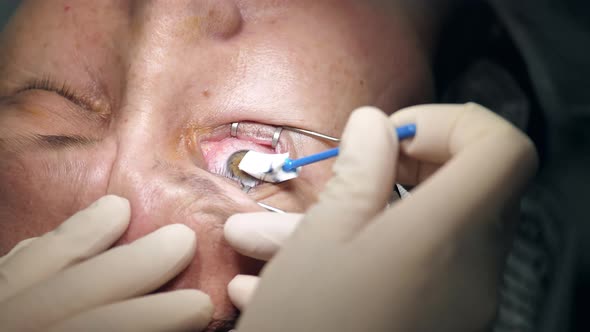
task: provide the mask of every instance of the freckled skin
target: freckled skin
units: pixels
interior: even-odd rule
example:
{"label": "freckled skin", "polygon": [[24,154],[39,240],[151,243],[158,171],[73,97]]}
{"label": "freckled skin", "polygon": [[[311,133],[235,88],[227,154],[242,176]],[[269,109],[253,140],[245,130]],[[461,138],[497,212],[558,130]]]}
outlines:
{"label": "freckled skin", "polygon": [[[280,125],[297,126],[339,136],[351,110],[366,103],[392,111],[412,103],[427,101],[430,94],[429,54],[422,47],[411,24],[404,19],[403,11],[383,1],[323,0],[279,1],[182,1],[81,0],[53,1],[25,1],[0,37],[0,141],[0,254],[4,254],[20,240],[52,230],[72,213],[109,192],[129,198],[132,206],[131,225],[118,244],[127,243],[169,223],[184,223],[196,231],[199,240],[195,259],[186,271],[167,286],[199,288],[212,296],[216,319],[231,319],[236,313],[226,295],[226,283],[238,273],[254,273],[259,265],[234,253],[222,239],[222,224],[231,213],[259,210],[252,197],[290,211],[302,211],[312,204],[330,175],[330,161],[308,168],[297,181],[249,195],[206,171],[206,159],[195,155],[188,138],[183,136],[188,126],[208,128],[243,120]],[[98,141],[90,146],[53,151],[18,149],[1,140],[25,134],[86,135]],[[82,109],[54,93],[43,91],[12,94],[28,80],[47,76],[69,85],[78,94],[85,97],[91,111]],[[293,142],[299,155],[322,150],[326,145],[303,140]]]}

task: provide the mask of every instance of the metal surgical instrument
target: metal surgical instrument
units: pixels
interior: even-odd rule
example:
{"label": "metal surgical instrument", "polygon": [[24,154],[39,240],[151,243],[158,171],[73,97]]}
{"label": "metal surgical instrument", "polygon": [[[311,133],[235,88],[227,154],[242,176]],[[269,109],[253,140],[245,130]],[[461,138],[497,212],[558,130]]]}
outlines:
{"label": "metal surgical instrument", "polygon": [[282,210],[271,206],[260,202],[257,202],[258,205],[271,212],[282,213],[286,213],[286,212]]}

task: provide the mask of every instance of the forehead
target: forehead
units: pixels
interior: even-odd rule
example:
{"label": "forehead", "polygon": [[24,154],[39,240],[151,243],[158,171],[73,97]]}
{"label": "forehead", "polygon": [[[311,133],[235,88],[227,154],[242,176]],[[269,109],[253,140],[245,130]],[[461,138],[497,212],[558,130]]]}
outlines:
{"label": "forehead", "polygon": [[[56,28],[66,28],[76,21],[78,30],[91,26],[100,26],[101,22],[111,25],[118,19],[126,21],[153,19],[157,17],[177,18],[184,16],[211,16],[230,7],[235,7],[246,21],[253,21],[263,17],[284,18],[297,16],[303,11],[307,17],[322,18],[328,22],[339,16],[345,18],[350,24],[361,28],[365,25],[374,25],[380,22],[379,18],[397,16],[391,22],[403,20],[403,15],[394,15],[401,11],[400,6],[396,6],[396,1],[368,0],[363,1],[353,0],[253,0],[226,0],[213,2],[207,1],[176,1],[172,2],[159,0],[146,1],[140,0],[106,0],[100,1],[78,0],[59,0],[37,1],[28,0],[20,2],[20,8],[14,20],[30,27],[43,27],[49,30]],[[18,1],[5,1],[0,4],[0,9],[4,9],[0,15],[0,23],[2,23],[2,15],[8,17],[17,6]],[[43,23],[37,20],[43,18]]]}
{"label": "forehead", "polygon": [[[396,40],[397,51],[402,53],[413,36],[402,11],[392,5],[396,1],[318,0],[252,0],[218,1],[211,6],[209,1],[159,1],[105,0],[101,1],[79,0],[50,0],[46,1],[24,1],[10,23],[0,36],[0,65],[17,60],[32,64],[38,60],[47,58],[49,52],[54,52],[52,61],[58,65],[62,62],[70,63],[68,56],[73,52],[95,53],[97,49],[115,52],[149,40],[153,41],[160,37],[189,44],[200,34],[206,33],[211,21],[218,25],[231,25],[228,8],[235,7],[239,17],[241,30],[259,36],[276,32],[283,32],[282,39],[295,46],[306,45],[310,48],[327,50],[341,47],[343,53],[354,51],[365,53],[378,53],[391,44],[388,40]],[[63,55],[63,62],[55,55]],[[256,38],[244,39],[250,41]]]}
{"label": "forehead", "polygon": [[[325,81],[332,85],[333,91],[351,89],[351,77],[364,89],[380,90],[381,95],[399,94],[393,99],[400,100],[421,83],[411,77],[420,77],[424,72],[414,73],[423,63],[416,38],[402,11],[393,5],[395,1],[324,0],[288,0],[186,1],[76,0],[24,1],[0,38],[0,92],[20,83],[11,79],[15,74],[42,73],[57,74],[75,86],[83,86],[91,81],[83,77],[94,76],[99,83],[87,88],[109,90],[106,94],[116,99],[122,92],[121,82],[139,76],[149,76],[153,63],[175,60],[196,68],[207,62],[209,67],[221,54],[236,53],[236,62],[243,61],[252,72],[250,81],[254,82],[254,72],[269,71],[273,68],[297,68],[297,72],[283,71],[267,75],[265,80],[283,82],[291,78],[298,84],[315,84]],[[240,21],[240,38],[229,38],[223,46],[208,44],[207,49],[195,45],[213,29],[224,29],[220,25],[231,25],[230,8],[236,8]],[[345,93],[340,93],[345,99],[339,104],[349,112],[351,106],[370,103],[389,108],[406,105],[403,101],[394,105],[380,104],[368,95],[353,103],[347,102]],[[308,86],[300,88],[310,101],[325,100],[334,96]],[[263,76],[257,75],[257,84],[262,92],[275,86],[262,87]],[[392,77],[403,85],[390,86]],[[212,21],[219,26],[211,28],[206,21]],[[241,95],[252,95],[252,88]],[[158,59],[164,53],[167,59]],[[133,82],[146,82],[140,78]]]}

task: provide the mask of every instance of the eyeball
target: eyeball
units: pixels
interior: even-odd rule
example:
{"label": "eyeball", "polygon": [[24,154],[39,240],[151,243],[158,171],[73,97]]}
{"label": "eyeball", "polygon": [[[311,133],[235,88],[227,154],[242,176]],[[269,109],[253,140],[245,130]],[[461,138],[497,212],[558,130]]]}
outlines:
{"label": "eyeball", "polygon": [[232,154],[227,160],[224,175],[239,182],[243,188],[251,188],[257,186],[261,181],[253,177],[239,169],[239,165],[242,160],[246,154],[250,150],[241,150]]}

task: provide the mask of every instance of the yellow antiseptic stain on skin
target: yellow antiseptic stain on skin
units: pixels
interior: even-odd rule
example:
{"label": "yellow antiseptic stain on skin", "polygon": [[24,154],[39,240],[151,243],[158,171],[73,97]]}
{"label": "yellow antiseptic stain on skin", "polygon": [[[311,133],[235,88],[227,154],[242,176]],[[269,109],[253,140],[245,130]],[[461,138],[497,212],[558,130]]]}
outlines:
{"label": "yellow antiseptic stain on skin", "polygon": [[202,135],[212,133],[212,128],[207,128],[199,126],[194,122],[192,122],[175,132],[170,136],[174,138],[171,145],[173,147],[169,151],[168,157],[171,160],[178,160],[185,159],[188,155],[196,165],[205,165],[205,162],[203,158],[199,143],[199,137]]}
{"label": "yellow antiseptic stain on skin", "polygon": [[178,26],[178,34],[181,36],[194,37],[200,35],[202,28],[202,18],[198,16],[193,16],[185,19],[180,22]]}

